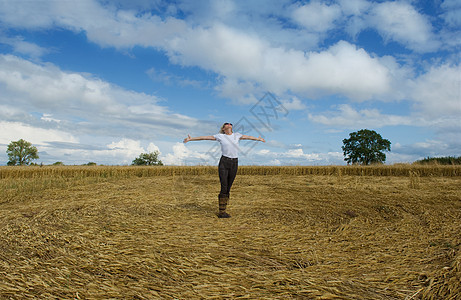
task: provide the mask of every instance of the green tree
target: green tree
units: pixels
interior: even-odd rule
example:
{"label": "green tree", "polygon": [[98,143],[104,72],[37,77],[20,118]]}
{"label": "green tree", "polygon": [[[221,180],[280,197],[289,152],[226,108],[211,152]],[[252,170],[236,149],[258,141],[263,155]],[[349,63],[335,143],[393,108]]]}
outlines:
{"label": "green tree", "polygon": [[390,151],[391,142],[387,139],[383,139],[380,134],[372,130],[364,129],[349,134],[349,139],[344,139],[342,148],[345,158],[344,160],[349,164],[358,164],[368,165],[374,163],[383,163],[386,159],[385,151]]}
{"label": "green tree", "polygon": [[33,146],[30,142],[21,139],[17,141],[12,141],[8,146],[6,151],[8,155],[9,159],[7,165],[29,165],[33,159],[39,159],[37,148]]}
{"label": "green tree", "polygon": [[157,151],[153,151],[155,152],[145,153],[141,153],[140,156],[133,160],[132,165],[159,165],[159,166],[163,165],[162,161],[158,159],[159,154],[161,154]]}

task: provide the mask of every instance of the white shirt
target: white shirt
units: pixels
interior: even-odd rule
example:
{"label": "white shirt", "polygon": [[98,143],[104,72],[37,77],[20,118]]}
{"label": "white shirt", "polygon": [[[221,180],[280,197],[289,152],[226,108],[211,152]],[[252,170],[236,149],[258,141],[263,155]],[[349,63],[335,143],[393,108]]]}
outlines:
{"label": "white shirt", "polygon": [[243,135],[239,133],[235,132],[237,133],[232,133],[231,135],[221,134],[217,134],[213,136],[217,139],[216,140],[221,144],[222,155],[231,158],[236,158],[238,157],[239,147],[239,141],[240,139]]}

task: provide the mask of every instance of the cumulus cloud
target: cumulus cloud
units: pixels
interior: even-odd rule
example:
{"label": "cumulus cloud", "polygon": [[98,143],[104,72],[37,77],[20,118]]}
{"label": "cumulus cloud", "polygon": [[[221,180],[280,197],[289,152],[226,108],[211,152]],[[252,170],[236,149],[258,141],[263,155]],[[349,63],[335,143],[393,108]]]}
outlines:
{"label": "cumulus cloud", "polygon": [[290,100],[281,100],[281,102],[283,106],[287,111],[298,110],[305,110],[306,108],[306,107],[298,97],[294,96],[290,98],[292,99]]}
{"label": "cumulus cloud", "polygon": [[[130,164],[134,158],[138,157],[142,153],[147,153],[139,140],[125,139],[116,140],[105,145],[97,144],[81,144],[79,137],[75,136],[68,132],[52,129],[46,129],[32,126],[18,122],[14,122],[0,121],[0,146],[1,156],[6,162],[6,147],[10,142],[22,139],[30,142],[38,148],[40,159],[37,161],[49,164],[61,160],[64,156],[66,159],[65,164],[82,164],[91,161],[100,164]],[[150,143],[147,148],[147,152],[159,151],[159,148],[154,143]]]}
{"label": "cumulus cloud", "polygon": [[159,70],[154,69],[156,68],[151,68],[146,71],[146,73],[152,80],[157,82],[161,82],[169,86],[179,86],[183,87],[190,86],[199,89],[204,89],[208,84],[208,83],[195,80],[180,76],[165,71]]}
{"label": "cumulus cloud", "polygon": [[445,11],[442,15],[445,21],[449,26],[454,27],[459,29],[461,25],[461,3],[457,0],[446,0],[441,4],[441,8]]}
{"label": "cumulus cloud", "polygon": [[[363,31],[367,29],[373,29],[377,31],[386,42],[396,42],[413,51],[420,53],[431,52],[440,48],[442,44],[440,37],[436,34],[436,30],[431,24],[429,17],[419,12],[408,1],[387,1],[378,3],[364,0],[338,0],[343,16],[345,31],[355,38]],[[449,40],[443,40],[444,43],[449,43]]]}
{"label": "cumulus cloud", "polygon": [[[297,145],[301,148],[292,149],[288,149],[285,146],[283,151],[273,151],[268,149],[254,150],[242,155],[239,160],[239,164],[246,165],[297,165],[330,164],[344,164],[342,153],[337,152],[317,153],[305,153],[301,145]],[[194,150],[192,148],[181,143],[177,143],[171,147],[173,151],[162,157],[162,161],[168,165],[217,165],[219,160],[220,154],[215,156],[212,151]]]}
{"label": "cumulus cloud", "polygon": [[25,41],[23,37],[19,36],[13,37],[0,36],[0,43],[8,45],[12,47],[14,53],[23,54],[35,59],[39,58],[44,55],[50,52],[50,50],[39,46],[39,45]]}
{"label": "cumulus cloud", "polygon": [[344,164],[343,154],[339,152],[315,153],[305,153],[303,149],[300,148],[296,149],[289,149],[283,152],[276,152],[265,149],[259,151],[255,153],[253,159],[261,164],[270,165],[304,165],[327,164]]}
{"label": "cumulus cloud", "polygon": [[414,101],[417,110],[429,118],[434,119],[442,117],[453,117],[459,119],[461,115],[461,65],[449,65],[445,64],[443,65],[430,67],[432,68],[414,80],[410,91],[410,95]]}
{"label": "cumulus cloud", "polygon": [[173,153],[168,153],[163,159],[165,164],[170,165],[183,165],[185,162],[185,160],[192,156],[192,151],[187,148],[184,144],[180,143],[177,143],[172,147]]}
{"label": "cumulus cloud", "polygon": [[[171,46],[174,51],[170,54],[175,62],[190,66],[198,65],[229,78],[225,83],[236,83],[243,79],[246,89],[250,88],[253,81],[260,88],[273,91],[277,93],[289,90],[306,95],[315,96],[326,94],[344,94],[355,99],[367,99],[386,92],[390,87],[389,69],[380,64],[379,60],[372,57],[363,49],[359,49],[347,42],[342,41],[332,46],[326,51],[303,53],[305,52],[272,47],[264,41],[219,24],[209,29],[197,29],[186,38],[175,39]],[[228,90],[224,85],[223,90]]]}
{"label": "cumulus cloud", "polygon": [[[131,164],[133,160],[137,157],[142,153],[148,153],[143,146],[142,148],[140,141],[133,140],[129,139],[121,139],[121,140],[108,144],[106,149],[98,151],[93,151],[95,157],[100,161],[116,161],[122,164]],[[151,143],[147,149],[159,149],[155,144]]]}
{"label": "cumulus cloud", "polygon": [[305,27],[309,31],[318,32],[322,33],[332,29],[335,27],[334,21],[342,15],[340,6],[335,4],[329,5],[325,4],[321,2],[314,1],[304,5],[303,5],[294,10],[293,15],[293,19],[299,24]]}
{"label": "cumulus cloud", "polygon": [[62,122],[54,122],[57,128],[83,134],[100,134],[106,136],[120,136],[121,133],[130,137],[143,138],[149,138],[163,134],[182,135],[182,129],[186,128],[186,123],[194,124],[198,127],[203,126],[196,120],[187,116],[170,112],[168,108],[158,104],[159,100],[154,96],[127,90],[96,78],[84,74],[65,72],[50,64],[38,64],[10,55],[0,55],[0,99],[6,107],[13,107],[27,111],[37,111],[42,112],[42,121],[48,121],[46,127],[52,126],[50,117],[43,117],[52,115],[54,120],[67,120]]}
{"label": "cumulus cloud", "polygon": [[222,79],[220,84],[214,89],[219,92],[220,96],[225,98],[232,99],[235,103],[247,105],[256,103],[258,100],[255,94],[258,92],[262,92],[262,88],[258,87],[257,83],[250,81],[236,80],[238,79],[232,78],[227,77]]}
{"label": "cumulus cloud", "polygon": [[[267,35],[259,35],[257,31],[244,31],[225,25],[225,18],[198,17],[199,9],[181,2],[178,6],[191,13],[200,23],[192,27],[182,20],[171,17],[162,18],[151,13],[137,13],[133,10],[118,10],[113,6],[103,6],[96,2],[86,0],[64,5],[59,1],[41,2],[33,5],[35,18],[25,18],[25,14],[30,13],[29,7],[25,8],[18,2],[3,4],[1,18],[4,23],[17,27],[33,28],[50,26],[54,24],[79,32],[84,30],[90,40],[102,46],[129,48],[134,46],[153,47],[165,50],[173,62],[188,66],[197,66],[214,72],[223,78],[217,89],[223,97],[228,97],[240,103],[247,104],[254,100],[254,94],[265,89],[280,94],[290,90],[305,96],[314,97],[321,95],[341,94],[353,99],[363,100],[381,96],[393,88],[390,73],[395,72],[379,60],[372,57],[364,50],[342,41],[323,51],[303,51],[273,45]],[[335,20],[340,21],[341,16],[360,16],[362,23],[358,30],[369,27],[376,28],[386,39],[399,42],[416,51],[428,50],[435,46],[433,29],[427,19],[407,3],[395,2],[373,3],[362,0],[353,0],[329,5],[315,1],[290,10],[294,19],[315,31],[327,31],[335,26]],[[216,11],[226,15],[245,14],[245,5],[237,6],[229,1],[222,1],[221,5],[214,5]],[[180,80],[151,69],[150,75],[159,80],[180,82]],[[276,8],[272,5],[258,14],[262,15],[271,13],[267,9]],[[204,20],[213,21],[205,25]],[[193,85],[198,82],[182,83]],[[278,10],[284,5],[278,4]]]}
{"label": "cumulus cloud", "polygon": [[[270,39],[266,40],[255,32],[239,30],[218,22],[205,26],[188,27],[186,21],[168,17],[164,19],[150,13],[138,14],[130,10],[117,10],[111,7],[104,7],[92,1],[86,0],[64,5],[57,1],[50,1],[48,10],[37,7],[33,14],[44,13],[38,20],[23,23],[21,18],[12,17],[11,13],[24,7],[19,4],[4,5],[5,12],[1,17],[3,21],[16,27],[50,26],[54,24],[76,31],[84,31],[90,40],[104,46],[129,48],[134,46],[153,47],[165,50],[173,62],[188,66],[197,66],[214,72],[232,81],[249,81],[254,87],[279,93],[289,90],[311,96],[318,93],[332,94],[343,93],[349,97],[356,97],[364,99],[378,95],[389,88],[389,80],[386,68],[362,49],[358,49],[346,42],[340,42],[325,51],[309,52],[271,45]],[[319,2],[313,2],[307,6],[299,7],[298,14],[302,15],[306,14],[328,16],[326,24],[317,25],[316,30],[325,30],[330,27],[333,21],[339,14],[340,9],[338,5],[327,6]],[[229,94],[223,85],[223,95]],[[302,20],[311,20],[312,16],[306,17]]]}
{"label": "cumulus cloud", "polygon": [[50,141],[61,143],[69,143],[71,144],[78,143],[78,138],[70,133],[69,132],[53,129],[40,128],[19,122],[11,122],[2,120],[0,123],[0,159],[6,163],[7,159],[6,152],[7,145],[13,141],[23,139],[29,142],[38,149],[41,161],[46,161],[46,154],[49,150],[53,151],[55,147],[50,147]]}
{"label": "cumulus cloud", "polygon": [[306,60],[300,60],[301,67],[294,68],[295,72],[291,73],[290,79],[295,81],[296,85],[292,90],[301,92],[306,89],[323,91],[329,94],[342,94],[357,100],[369,99],[388,91],[390,87],[391,79],[388,69],[379,62],[379,60],[372,57],[363,49],[358,49],[353,45],[345,41],[341,41],[324,52],[313,52],[309,53]]}
{"label": "cumulus cloud", "polygon": [[406,144],[396,143],[393,147],[392,152],[389,153],[391,159],[393,154],[395,155],[394,160],[398,160],[395,158],[401,156],[409,158],[402,161],[410,161],[410,162],[430,156],[430,157],[451,156],[459,156],[459,149],[460,143],[455,140],[449,142],[437,139],[429,139],[424,141],[411,144]]}
{"label": "cumulus cloud", "polygon": [[[42,28],[51,26],[54,18],[50,10],[54,10],[55,5],[60,3],[57,1],[53,2],[37,1],[33,1],[24,6],[24,3],[19,1],[0,1],[0,18],[3,24],[15,27],[24,28]],[[36,13],[36,17],[31,18],[30,15],[32,11]]]}
{"label": "cumulus cloud", "polygon": [[367,127],[371,127],[378,128],[386,126],[409,125],[416,125],[415,120],[407,116],[383,114],[377,109],[366,109],[356,110],[351,105],[343,104],[338,106],[336,111],[316,115],[311,113],[308,114],[309,119],[313,122],[331,127],[344,128],[354,128],[352,129]]}
{"label": "cumulus cloud", "polygon": [[163,153],[161,152],[159,147],[153,143],[149,143],[148,148],[147,146],[147,150],[149,153],[154,152],[159,152],[159,154]]}
{"label": "cumulus cloud", "polygon": [[414,7],[405,2],[383,2],[373,6],[367,17],[367,21],[372,27],[377,29],[386,40],[392,40],[400,43],[417,52],[433,51],[439,46],[439,42],[435,38],[432,26],[427,18],[416,11]]}
{"label": "cumulus cloud", "polygon": [[89,0],[71,1],[50,0],[28,2],[26,6],[23,1],[0,1],[0,18],[4,24],[18,28],[33,29],[48,28],[54,25],[77,32],[86,32],[87,37],[92,41],[104,47],[129,48],[138,45],[146,47],[163,47],[165,39],[172,37],[186,29],[186,24],[181,20],[169,17],[164,20],[158,16],[148,13],[138,14],[137,10],[119,10],[114,6],[104,6],[96,1]]}
{"label": "cumulus cloud", "polygon": [[372,3],[365,0],[338,0],[338,4],[339,4],[344,15],[349,16],[351,15],[358,16],[363,14],[366,13],[372,4]]}
{"label": "cumulus cloud", "polygon": [[[66,72],[51,64],[41,64],[28,61],[12,55],[0,55],[0,116],[2,120],[0,138],[0,144],[7,145],[10,141],[22,138],[40,146],[46,155],[42,157],[52,160],[59,153],[66,156],[69,161],[80,163],[75,157],[94,161],[98,158],[107,163],[109,156],[114,163],[129,163],[143,150],[139,143],[140,140],[157,140],[164,136],[182,136],[184,129],[193,127],[195,131],[207,128],[210,124],[190,117],[172,112],[165,106],[159,105],[159,100],[154,96],[127,90],[86,74]],[[78,150],[81,138],[87,140],[90,136],[94,137],[95,148],[100,147],[102,143],[122,137],[130,138],[107,144],[106,153],[94,148],[92,153],[83,143]],[[153,144],[148,146],[148,150],[160,150]],[[51,146],[57,147],[57,151],[51,150]]]}
{"label": "cumulus cloud", "polygon": [[164,164],[171,165],[207,165],[211,163],[215,163],[216,158],[209,152],[199,151],[195,151],[188,147],[183,143],[177,143],[173,144],[172,148],[173,152],[171,152],[162,157]]}
{"label": "cumulus cloud", "polygon": [[398,78],[402,78],[400,90],[393,93],[394,100],[398,100],[405,99],[411,103],[412,107],[411,114],[399,115],[385,113],[375,108],[357,109],[349,104],[341,104],[334,107],[332,111],[316,114],[312,112],[308,113],[309,119],[314,122],[331,127],[337,127],[360,128],[366,126],[370,126],[378,128],[386,126],[411,125],[412,126],[430,126],[434,129],[437,128],[441,129],[458,124],[455,128],[461,129],[459,119],[461,115],[461,69],[461,65],[451,65],[445,64],[438,66],[433,66],[428,70],[412,80],[403,80],[410,77],[400,74],[394,75]]}
{"label": "cumulus cloud", "polygon": [[10,122],[1,120],[0,123],[0,144],[8,144],[12,141],[23,139],[37,145],[45,145],[49,141],[71,142],[74,143],[78,141],[78,138],[71,134],[71,133],[54,129],[47,129],[39,128],[26,124],[19,122]]}

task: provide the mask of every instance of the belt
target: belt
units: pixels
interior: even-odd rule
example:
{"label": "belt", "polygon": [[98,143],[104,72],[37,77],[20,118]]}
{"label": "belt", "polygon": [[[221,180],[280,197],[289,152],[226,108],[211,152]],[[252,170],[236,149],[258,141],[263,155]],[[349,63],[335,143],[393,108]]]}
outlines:
{"label": "belt", "polygon": [[239,159],[237,158],[231,158],[224,156],[221,157],[227,160],[237,161]]}

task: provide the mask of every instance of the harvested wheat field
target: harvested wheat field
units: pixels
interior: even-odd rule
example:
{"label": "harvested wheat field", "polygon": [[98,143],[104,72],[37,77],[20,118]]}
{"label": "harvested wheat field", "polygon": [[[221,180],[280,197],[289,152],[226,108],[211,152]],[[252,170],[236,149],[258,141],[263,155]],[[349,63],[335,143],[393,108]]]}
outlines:
{"label": "harvested wheat field", "polygon": [[0,299],[231,299],[235,298],[258,299],[461,299],[461,169],[457,167],[428,167],[396,166],[392,167],[285,167],[241,167],[232,189],[229,209],[230,219],[217,219],[219,183],[216,168],[200,167],[56,167],[0,168]]}

